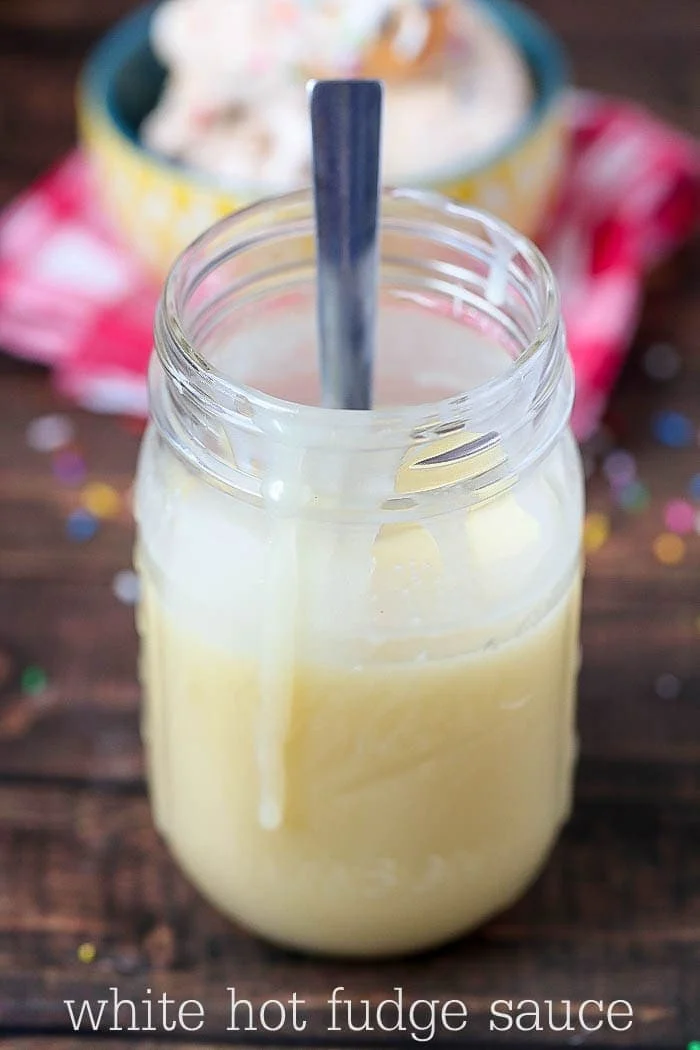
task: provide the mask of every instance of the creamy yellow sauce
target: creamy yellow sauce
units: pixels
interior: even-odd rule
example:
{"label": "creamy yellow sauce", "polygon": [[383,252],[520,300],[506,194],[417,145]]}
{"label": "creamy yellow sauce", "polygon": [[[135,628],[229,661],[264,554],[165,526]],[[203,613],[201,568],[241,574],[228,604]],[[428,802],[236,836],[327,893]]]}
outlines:
{"label": "creamy yellow sauce", "polygon": [[[192,881],[221,911],[273,940],[302,949],[351,956],[385,955],[424,949],[466,932],[516,899],[536,875],[569,811],[575,748],[575,708],[580,590],[578,503],[566,475],[566,456],[555,456],[511,492],[483,505],[404,525],[345,527],[330,520],[312,522],[293,507],[302,488],[288,487],[289,506],[257,505],[207,485],[162,451],[152,431],[144,448],[137,503],[142,598],[138,620],[142,639],[143,723],[150,787],[157,824]],[[415,454],[395,462],[394,484],[400,493],[429,489],[423,473],[415,481]],[[281,464],[282,477],[298,477],[295,464]]]}
{"label": "creamy yellow sauce", "polygon": [[[579,587],[576,582],[554,609],[529,631],[499,646],[455,659],[348,666],[332,663],[288,664],[287,709],[280,722],[272,713],[268,737],[260,736],[261,678],[256,662],[221,650],[179,623],[162,602],[143,562],[144,594],[139,620],[144,642],[143,678],[146,701],[144,735],[149,754],[149,777],[158,824],[188,874],[210,900],[230,916],[282,943],[314,950],[363,955],[419,949],[461,933],[513,901],[535,875],[568,811],[574,746],[573,710],[578,654]],[[260,746],[276,749],[281,732],[285,809],[279,826],[267,829],[261,819]]]}

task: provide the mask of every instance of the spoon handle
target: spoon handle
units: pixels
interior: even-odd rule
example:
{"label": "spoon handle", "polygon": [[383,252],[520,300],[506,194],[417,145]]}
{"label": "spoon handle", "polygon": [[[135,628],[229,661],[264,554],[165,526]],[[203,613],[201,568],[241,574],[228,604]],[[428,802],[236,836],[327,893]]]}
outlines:
{"label": "spoon handle", "polygon": [[322,396],[325,407],[364,410],[371,409],[374,351],[376,332],[379,263],[378,238],[380,183],[380,151],[383,90],[379,80],[317,81],[310,88],[315,206],[316,214],[318,318]]}

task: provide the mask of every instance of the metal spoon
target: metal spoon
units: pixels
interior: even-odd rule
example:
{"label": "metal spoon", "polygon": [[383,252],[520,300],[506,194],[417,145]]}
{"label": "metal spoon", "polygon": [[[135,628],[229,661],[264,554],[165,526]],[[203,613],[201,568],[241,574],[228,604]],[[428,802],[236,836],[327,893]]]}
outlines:
{"label": "metal spoon", "polygon": [[317,305],[322,396],[325,407],[364,410],[371,409],[377,309],[379,257],[378,246],[381,129],[383,92],[381,82],[368,80],[316,81],[310,87],[317,253]]}

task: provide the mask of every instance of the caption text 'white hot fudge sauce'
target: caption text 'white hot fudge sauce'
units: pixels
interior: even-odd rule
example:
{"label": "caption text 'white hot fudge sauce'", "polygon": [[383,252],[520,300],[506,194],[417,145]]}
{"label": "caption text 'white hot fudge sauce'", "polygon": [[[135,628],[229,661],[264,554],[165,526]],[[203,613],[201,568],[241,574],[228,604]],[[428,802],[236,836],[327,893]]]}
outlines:
{"label": "caption text 'white hot fudge sauce'", "polygon": [[[251,293],[246,308],[221,309],[233,269],[196,302],[182,307],[203,355],[242,395],[219,415],[211,399],[197,407],[196,366],[176,389],[154,363],[155,424],[144,441],[138,480],[139,563],[144,591],[139,616],[145,701],[143,725],[155,819],[186,872],[216,906],[271,939],[304,949],[360,956],[417,950],[457,936],[513,901],[537,873],[569,809],[574,747],[574,702],[578,655],[581,494],[579,458],[566,428],[571,386],[560,332],[515,368],[516,342],[527,342],[526,313],[539,322],[534,253],[516,236],[495,227],[482,245],[492,252],[490,275],[475,263],[473,282],[497,316],[514,318],[509,332],[479,322],[466,268],[450,302],[435,286],[422,289],[385,264],[375,391],[379,411],[338,425],[332,410],[318,410],[311,292],[270,287],[276,240],[257,258],[255,273],[266,274],[265,303]],[[268,204],[181,265],[191,269],[231,240],[279,219]],[[386,210],[412,227],[415,244],[425,224],[457,222],[431,202],[423,214],[397,197]],[[481,405],[484,426],[459,427],[450,398],[459,393]],[[420,467],[422,461],[491,433],[466,461]],[[423,405],[442,404],[445,418],[425,425]],[[526,274],[532,286],[529,307],[515,291]],[[506,235],[519,247],[502,256]]]}

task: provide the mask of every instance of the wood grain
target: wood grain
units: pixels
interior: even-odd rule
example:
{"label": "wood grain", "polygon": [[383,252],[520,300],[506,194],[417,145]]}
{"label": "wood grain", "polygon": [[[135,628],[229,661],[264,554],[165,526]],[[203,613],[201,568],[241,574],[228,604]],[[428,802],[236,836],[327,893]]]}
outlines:
{"label": "wood grain", "polygon": [[[467,941],[409,962],[366,966],[317,961],[275,950],[222,920],[181,876],[154,831],[144,791],[132,612],[112,597],[112,577],[130,563],[133,532],[128,509],[86,546],[67,540],[63,524],[78,495],[54,482],[47,457],[29,451],[24,436],[28,421],[46,411],[69,410],[93,477],[128,492],[139,442],[120,422],[76,412],[57,398],[43,372],[0,357],[0,1050],[83,1050],[87,1040],[73,1038],[64,999],[99,999],[111,985],[136,1000],[150,987],[206,1003],[207,1025],[194,1039],[200,1050],[219,1050],[239,1037],[227,1032],[227,985],[258,1004],[296,992],[308,1001],[309,1030],[294,1043],[296,1047],[391,1043],[376,1032],[355,1039],[328,1032],[327,997],[336,984],[377,1001],[400,984],[408,1000],[464,998],[472,1011],[467,1034],[434,1040],[489,1047],[498,1041],[488,1030],[488,1007],[495,998],[628,999],[635,1005],[635,1025],[629,1034],[598,1033],[594,1045],[677,1048],[700,1036],[700,666],[696,620],[700,612],[700,539],[690,537],[686,562],[674,570],[657,565],[650,550],[667,500],[681,494],[700,465],[697,448],[672,452],[655,445],[649,429],[652,413],[667,408],[685,412],[700,424],[700,243],[696,242],[654,278],[637,344],[614,399],[612,415],[620,441],[636,455],[641,477],[652,489],[652,508],[638,518],[614,511],[612,540],[590,562],[585,592],[580,710],[581,752],[575,811],[547,868],[522,902]],[[125,0],[6,0],[0,6],[0,202],[10,197],[74,142],[73,84],[88,47],[115,18],[136,5]],[[580,84],[634,97],[689,130],[700,133],[699,22],[697,0],[647,0],[532,0],[532,5],[563,35]],[[685,359],[681,377],[665,386],[648,381],[639,366],[640,353],[652,340],[673,342]],[[95,1048],[185,1050],[176,1040],[90,1038]],[[44,667],[50,679],[47,691],[35,700],[21,695],[19,675],[29,663]],[[571,1045],[570,1035],[521,1033],[506,1045]],[[678,698],[664,701],[656,695],[655,682],[662,673],[676,674],[683,684]],[[603,480],[594,478],[588,492],[591,508],[611,511]],[[92,964],[79,963],[77,949],[88,941],[97,949]],[[248,1044],[274,1046],[275,1036],[245,1033]]]}

